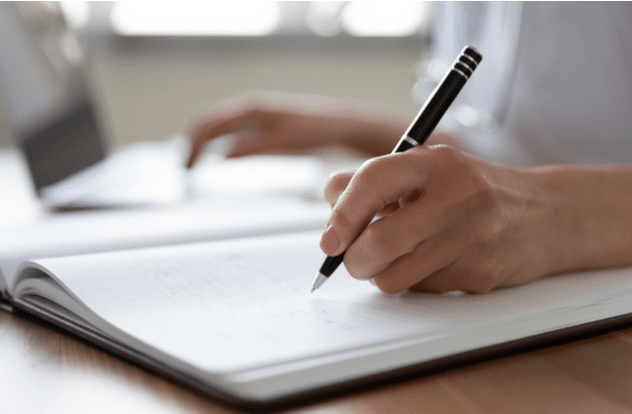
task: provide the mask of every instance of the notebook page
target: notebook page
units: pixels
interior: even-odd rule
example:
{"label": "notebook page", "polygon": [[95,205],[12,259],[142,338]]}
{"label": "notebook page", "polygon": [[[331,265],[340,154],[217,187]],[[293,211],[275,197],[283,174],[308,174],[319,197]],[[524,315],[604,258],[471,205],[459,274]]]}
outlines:
{"label": "notebook page", "polygon": [[318,248],[319,232],[248,239],[43,260],[37,261],[52,272],[91,309],[111,324],[154,347],[203,369],[216,372],[233,371],[362,346],[369,343],[387,343],[393,339],[424,335],[434,337],[479,330],[482,342],[489,333],[483,327],[510,325],[514,319],[528,320],[536,331],[547,323],[546,312],[556,315],[559,311],[618,294],[626,286],[630,291],[630,271],[626,270],[599,278],[589,274],[549,279],[516,289],[507,289],[480,296],[459,294],[437,295],[410,292],[400,295],[385,295],[369,283],[353,280],[342,266],[320,290],[310,294],[311,281],[324,257]]}
{"label": "notebook page", "polygon": [[79,212],[51,216],[38,222],[3,228],[0,234],[0,272],[11,287],[16,268],[24,261],[38,258],[174,244],[271,233],[322,228],[330,212],[329,207],[323,203],[317,203],[294,197],[262,197],[211,198],[156,209],[103,210]]}
{"label": "notebook page", "polygon": [[[381,295],[372,285],[354,280],[341,268],[329,285],[310,295],[311,280],[324,257],[318,246],[318,232],[261,239],[223,241],[218,243],[183,246],[44,260],[38,261],[53,273],[90,308],[110,323],[159,349],[209,370],[230,370],[312,354],[325,348],[334,349],[391,337],[393,326],[400,325],[402,329],[413,328],[406,319],[416,315],[402,315],[392,303],[379,304],[388,296]],[[377,315],[371,314],[374,307],[384,309]]]}

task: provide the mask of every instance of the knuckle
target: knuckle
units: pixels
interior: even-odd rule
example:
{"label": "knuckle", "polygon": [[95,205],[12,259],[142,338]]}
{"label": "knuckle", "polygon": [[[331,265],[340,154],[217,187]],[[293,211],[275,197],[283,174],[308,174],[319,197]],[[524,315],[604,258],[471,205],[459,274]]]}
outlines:
{"label": "knuckle", "polygon": [[442,164],[448,166],[458,164],[460,164],[463,160],[460,152],[456,149],[448,145],[435,145],[429,148],[434,158],[435,159]]}
{"label": "knuckle", "polygon": [[[424,153],[420,152],[407,151],[402,153],[387,155],[370,159],[363,163],[353,178],[353,183],[357,190],[371,195],[373,200],[382,207],[394,202],[401,198],[407,197],[411,199],[416,199],[421,195],[422,189],[428,178],[428,169],[423,159]],[[394,180],[404,174],[409,178],[407,187],[399,185]]]}
{"label": "knuckle", "polygon": [[333,227],[339,231],[341,230],[349,232],[353,228],[353,224],[345,214],[340,208],[335,208],[331,214],[330,223]]}
{"label": "knuckle", "polygon": [[471,269],[467,291],[471,293],[480,294],[484,294],[490,292],[495,287],[497,278],[497,271],[493,261],[489,259],[481,259],[473,269]]}
{"label": "knuckle", "polygon": [[246,117],[256,117],[266,113],[266,111],[270,109],[270,100],[266,93],[259,91],[248,91],[238,97],[235,108],[235,113],[240,114]]}
{"label": "knuckle", "polygon": [[346,251],[344,260],[345,266],[348,272],[353,278],[361,280],[365,280],[370,278],[372,274],[366,270],[366,261],[361,253],[358,253],[355,249]]}
{"label": "knuckle", "polygon": [[393,278],[385,277],[377,277],[373,279],[375,285],[382,291],[389,294],[396,294],[401,292],[406,289],[398,285]]}
{"label": "knuckle", "polygon": [[[466,214],[483,214],[487,217],[491,217],[495,220],[500,217],[494,213],[497,209],[499,205],[499,197],[495,188],[482,177],[476,174],[470,176],[467,185],[468,190],[463,196],[462,202]],[[487,219],[481,222],[485,227],[490,223]]]}
{"label": "knuckle", "polygon": [[325,197],[328,202],[333,206],[336,202],[349,183],[351,176],[349,173],[340,173],[334,175],[330,178],[326,184],[324,191]]}
{"label": "knuckle", "polygon": [[476,204],[478,204],[480,207],[491,208],[497,203],[497,196],[495,191],[493,187],[487,182],[481,178],[476,177],[476,186],[475,191],[472,198]]}
{"label": "knuckle", "polygon": [[383,173],[384,163],[382,162],[383,160],[379,158],[373,158],[366,161],[361,165],[356,174],[354,178],[359,184],[366,186],[372,186],[377,178],[379,178]]}
{"label": "knuckle", "polygon": [[503,224],[495,220],[487,222],[479,232],[479,236],[480,240],[484,242],[486,246],[485,250],[489,251],[493,249],[493,247],[498,245],[503,242],[504,234],[505,230]]}
{"label": "knuckle", "polygon": [[383,269],[388,265],[388,260],[385,260],[384,255],[381,250],[384,245],[382,236],[373,229],[366,229],[361,235],[347,250],[345,254],[345,263],[350,274],[357,279],[369,279]]}
{"label": "knuckle", "polygon": [[428,178],[428,172],[427,159],[425,151],[407,151],[403,153],[397,154],[400,158],[399,163],[401,165],[409,172],[415,176],[419,181],[421,183],[425,182]]}
{"label": "knuckle", "polygon": [[242,93],[239,97],[240,101],[252,105],[256,105],[260,104],[266,100],[266,95],[263,91],[255,89],[251,89]]}
{"label": "knuckle", "polygon": [[445,285],[433,285],[427,289],[428,292],[438,294],[444,294],[456,290]]}
{"label": "knuckle", "polygon": [[362,193],[370,196],[369,198],[379,203],[385,204],[381,194],[380,189],[383,189],[383,183],[384,179],[382,170],[383,166],[378,160],[373,159],[365,162],[355,174],[352,180],[353,187],[357,193]]}
{"label": "knuckle", "polygon": [[483,295],[488,293],[492,290],[494,286],[490,284],[483,284],[475,286],[467,292],[475,294],[479,295]]}
{"label": "knuckle", "polygon": [[375,258],[374,252],[365,248],[357,243],[353,243],[347,250],[345,253],[344,263],[350,275],[356,279],[365,280],[372,278],[378,272],[375,270],[380,268],[380,261]]}
{"label": "knuckle", "polygon": [[241,109],[241,113],[246,117],[254,118],[264,113],[264,109],[261,102],[257,101],[252,101],[244,104]]}
{"label": "knuckle", "polygon": [[371,259],[380,263],[387,261],[394,255],[394,244],[389,236],[375,226],[370,225],[362,234],[359,240],[360,243],[366,251],[371,252]]}
{"label": "knuckle", "polygon": [[[481,252],[488,252],[492,247],[492,245],[500,239],[500,230],[494,220],[491,220],[479,218],[479,222],[470,223],[468,230],[463,230],[462,235],[463,243],[467,245],[470,249]],[[470,207],[467,212],[472,216],[478,213],[475,209]]]}
{"label": "knuckle", "polygon": [[468,156],[453,147],[445,145],[437,145],[430,148],[433,156],[432,158],[436,163],[439,170],[452,172],[451,176],[458,177],[463,188],[470,188],[469,193],[476,193],[487,194],[493,190],[488,181]]}
{"label": "knuckle", "polygon": [[442,294],[454,291],[459,289],[459,282],[461,278],[459,273],[455,273],[453,269],[446,268],[435,272],[422,278],[418,283],[411,287],[411,290],[414,290],[438,294]]}
{"label": "knuckle", "polygon": [[370,195],[372,199],[382,207],[397,200],[392,191],[394,184],[392,171],[405,168],[409,171],[414,171],[419,163],[410,162],[410,158],[404,157],[396,159],[388,155],[370,159],[363,163],[353,178],[354,186],[357,190]]}

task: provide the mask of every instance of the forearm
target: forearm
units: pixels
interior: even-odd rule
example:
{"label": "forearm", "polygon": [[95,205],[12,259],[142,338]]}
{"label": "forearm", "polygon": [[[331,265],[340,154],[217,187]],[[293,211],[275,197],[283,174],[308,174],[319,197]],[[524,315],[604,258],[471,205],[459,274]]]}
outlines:
{"label": "forearm", "polygon": [[385,112],[381,108],[361,107],[354,107],[356,108],[341,111],[336,116],[345,132],[339,135],[344,137],[342,144],[373,157],[390,153],[407,128],[410,121],[410,119],[404,115]]}
{"label": "forearm", "polygon": [[632,166],[619,166],[588,167],[558,166],[534,169],[527,173],[537,182],[547,196],[552,210],[551,235],[550,274],[578,270],[624,266],[632,264]]}

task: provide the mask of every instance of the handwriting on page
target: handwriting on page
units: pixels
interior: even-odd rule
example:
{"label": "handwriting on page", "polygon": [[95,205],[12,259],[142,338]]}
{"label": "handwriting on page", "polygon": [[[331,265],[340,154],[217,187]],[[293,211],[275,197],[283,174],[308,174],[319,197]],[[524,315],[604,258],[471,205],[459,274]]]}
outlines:
{"label": "handwriting on page", "polygon": [[[158,254],[130,256],[118,265],[125,267],[125,273],[142,279],[164,298],[160,305],[144,316],[142,326],[132,328],[150,331],[153,322],[165,332],[179,333],[189,338],[187,357],[196,354],[199,359],[209,352],[231,349],[233,356],[226,356],[227,361],[238,357],[242,363],[255,360],[264,355],[282,358],[309,354],[316,349],[322,350],[324,344],[334,350],[381,339],[389,340],[395,332],[404,330],[412,332],[439,326],[441,321],[424,321],[417,309],[411,308],[406,311],[409,300],[383,294],[370,284],[354,280],[343,271],[324,289],[314,294],[309,293],[310,282],[322,256],[316,240],[311,237],[299,242],[270,242],[263,245],[219,246],[162,251]],[[164,346],[165,339],[159,341]]]}
{"label": "handwriting on page", "polygon": [[[215,368],[254,365],[259,361],[304,357],[313,353],[359,346],[399,337],[444,329],[448,325],[462,324],[476,320],[478,306],[475,299],[464,295],[448,297],[410,293],[395,296],[384,294],[368,283],[355,280],[342,268],[324,288],[311,295],[310,283],[323,258],[318,246],[318,234],[306,234],[182,246],[103,255],[81,259],[87,261],[79,272],[78,259],[74,259],[71,268],[78,273],[76,278],[64,281],[86,304],[111,323],[141,340],[196,364]],[[87,280],[84,275],[91,269],[93,278]]]}
{"label": "handwriting on page", "polygon": [[[308,326],[310,330],[319,329],[350,331],[357,326],[358,319],[366,315],[358,311],[351,319],[348,313],[334,302],[329,302],[330,307],[318,300],[311,300],[308,280],[301,276],[305,274],[305,268],[296,269],[288,262],[279,263],[269,259],[269,255],[259,254],[254,258],[252,252],[246,256],[236,253],[209,256],[189,255],[148,260],[136,260],[126,263],[149,283],[174,302],[201,315],[207,315],[208,324],[214,329],[223,328],[233,334],[235,325],[248,326],[249,336],[256,332],[278,342],[293,341],[297,331]],[[373,318],[359,322],[369,323]]]}

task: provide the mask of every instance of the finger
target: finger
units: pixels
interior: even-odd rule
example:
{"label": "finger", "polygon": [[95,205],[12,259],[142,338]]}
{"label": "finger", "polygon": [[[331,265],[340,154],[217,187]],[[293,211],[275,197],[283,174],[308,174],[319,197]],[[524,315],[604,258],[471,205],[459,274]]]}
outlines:
{"label": "finger", "polygon": [[[471,241],[461,229],[468,226],[467,219],[461,219],[438,231],[416,245],[412,251],[397,258],[382,269],[372,275],[363,275],[363,279],[372,278],[380,289],[388,293],[397,293],[417,285],[424,280],[442,269],[451,268],[465,257],[466,250],[471,247]],[[352,276],[357,277],[355,265],[360,262],[354,255],[353,246],[345,253],[345,265]],[[450,284],[449,290],[455,290]]]}
{"label": "finger", "polygon": [[455,227],[454,218],[444,210],[441,204],[441,200],[436,200],[429,196],[394,212],[389,215],[374,221],[363,231],[347,250],[345,257],[345,263],[348,269],[353,272],[355,277],[366,279],[383,270],[400,257],[412,253],[417,247],[421,243]]}
{"label": "finger", "polygon": [[[393,262],[385,269],[373,275],[372,279],[379,289],[385,292],[394,294],[401,292],[415,285],[436,272],[453,264],[461,250],[458,246],[454,246],[446,253],[446,240],[450,237],[446,232],[439,237],[422,242],[410,253],[400,257]],[[345,257],[345,265],[353,277],[355,272],[347,263],[347,258],[348,254],[346,252]]]}
{"label": "finger", "polygon": [[218,121],[210,121],[205,123],[196,129],[194,133],[191,134],[191,149],[187,164],[187,168],[191,168],[197,159],[207,143],[217,137],[238,131],[244,127],[244,115],[239,116]]}
{"label": "finger", "polygon": [[330,178],[326,185],[324,192],[326,201],[333,207],[342,193],[348,185],[354,173],[337,173]]}
{"label": "finger", "polygon": [[410,287],[411,290],[442,294],[445,293],[455,291],[467,291],[466,285],[466,276],[459,271],[455,270],[455,266],[449,266],[433,273],[424,279]]}
{"label": "finger", "polygon": [[380,211],[376,214],[376,217],[380,218],[385,217],[393,213],[399,209],[400,207],[400,203],[398,202],[392,202],[394,203],[390,203],[387,205]]}
{"label": "finger", "polygon": [[228,159],[260,154],[268,152],[270,145],[267,139],[262,139],[262,132],[253,128],[246,128],[237,132],[232,139],[228,150],[224,156]]}
{"label": "finger", "polygon": [[[487,293],[494,288],[515,285],[525,281],[506,271],[506,260],[500,260],[496,246],[471,237],[476,233],[476,224],[463,217],[420,244],[409,254],[397,259],[383,270],[375,275],[376,282],[381,289],[387,292],[398,292],[408,288],[436,293],[444,293],[457,290],[477,294]],[[345,265],[352,272],[356,272],[353,268],[353,257],[348,250],[345,256]]]}
{"label": "finger", "polygon": [[[354,173],[349,172],[347,173],[338,173],[332,176],[327,183],[324,191],[325,199],[330,205],[333,208],[341,194],[347,187]],[[386,216],[398,210],[400,206],[399,202],[393,202],[384,207],[382,210],[377,213],[378,217]]]}
{"label": "finger", "polygon": [[428,173],[420,155],[425,152],[415,148],[403,153],[392,154],[372,159],[363,164],[353,176],[349,184],[339,198],[334,207],[328,223],[331,228],[327,236],[340,242],[326,245],[321,241],[321,247],[326,254],[333,256],[340,254],[351,244],[371,221],[376,214],[404,196],[424,187],[428,178]]}
{"label": "finger", "polygon": [[412,290],[443,294],[448,292],[461,291],[469,293],[480,294],[487,293],[495,287],[500,287],[501,285],[496,286],[491,273],[486,275],[477,275],[467,268],[457,263],[435,272],[411,287]]}
{"label": "finger", "polygon": [[[514,286],[534,279],[532,272],[522,272],[524,266],[517,270],[508,270],[506,259],[500,259],[497,250],[483,244],[472,248],[468,248],[467,254],[463,254],[450,266],[435,272],[412,286],[411,289],[437,293],[443,293],[457,290],[477,294],[484,294],[496,288]],[[531,277],[524,277],[531,274]]]}
{"label": "finger", "polygon": [[206,134],[204,134],[201,130],[205,125],[203,126],[199,126],[195,128],[194,132],[189,133],[190,145],[190,150],[188,159],[186,165],[187,170],[192,167],[197,159],[206,141],[205,138]]}
{"label": "finger", "polygon": [[202,151],[206,143],[211,140],[220,136],[236,132],[252,126],[263,123],[265,119],[265,112],[256,108],[252,108],[239,113],[228,115],[215,115],[214,119],[207,115],[207,121],[201,123],[193,129],[190,135],[191,145],[191,149],[187,164],[187,168],[191,168]]}

